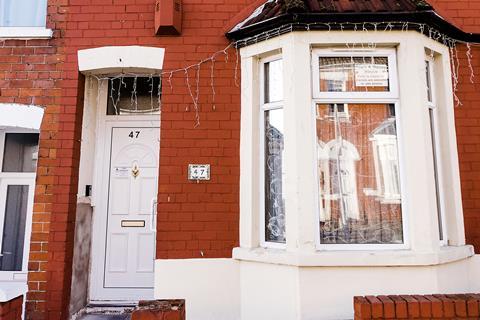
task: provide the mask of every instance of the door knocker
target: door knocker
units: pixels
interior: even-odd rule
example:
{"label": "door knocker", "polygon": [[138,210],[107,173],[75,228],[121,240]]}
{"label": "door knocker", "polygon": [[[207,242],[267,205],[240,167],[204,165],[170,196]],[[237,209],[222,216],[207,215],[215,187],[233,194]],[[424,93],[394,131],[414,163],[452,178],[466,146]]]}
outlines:
{"label": "door knocker", "polygon": [[136,163],[132,169],[132,176],[135,178],[137,178],[140,172],[139,168],[138,167]]}

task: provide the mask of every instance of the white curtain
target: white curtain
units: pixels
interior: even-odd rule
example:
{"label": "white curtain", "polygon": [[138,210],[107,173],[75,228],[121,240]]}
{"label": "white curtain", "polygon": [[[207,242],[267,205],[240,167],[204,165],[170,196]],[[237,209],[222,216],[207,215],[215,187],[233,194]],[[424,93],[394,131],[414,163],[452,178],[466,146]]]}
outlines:
{"label": "white curtain", "polygon": [[47,7],[47,0],[0,0],[0,27],[45,27]]}

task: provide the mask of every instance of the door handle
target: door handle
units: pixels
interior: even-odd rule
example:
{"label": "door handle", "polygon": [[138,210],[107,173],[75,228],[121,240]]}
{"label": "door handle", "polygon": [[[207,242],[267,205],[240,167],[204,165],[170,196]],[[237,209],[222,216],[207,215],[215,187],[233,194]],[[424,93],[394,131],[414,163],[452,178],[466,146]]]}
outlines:
{"label": "door handle", "polygon": [[157,203],[157,198],[153,198],[152,200],[151,213],[151,222],[150,227],[152,232],[156,232],[157,231],[156,228],[157,222],[156,224],[157,211],[157,207],[158,201]]}

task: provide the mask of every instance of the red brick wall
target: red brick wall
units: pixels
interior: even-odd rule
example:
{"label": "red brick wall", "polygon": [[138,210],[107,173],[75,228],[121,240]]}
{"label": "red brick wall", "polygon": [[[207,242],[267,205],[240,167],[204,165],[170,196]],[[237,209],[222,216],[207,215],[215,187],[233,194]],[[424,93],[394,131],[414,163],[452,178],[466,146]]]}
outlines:
{"label": "red brick wall", "polygon": [[480,300],[480,295],[476,294],[441,295],[438,294],[434,295],[406,295],[384,296],[376,296],[354,297],[355,320],[378,319],[417,319],[421,320],[436,319],[478,319],[480,315],[480,310],[479,306]]}
{"label": "red brick wall", "polygon": [[21,320],[22,318],[23,306],[23,296],[21,296],[7,302],[0,303],[0,320]]}

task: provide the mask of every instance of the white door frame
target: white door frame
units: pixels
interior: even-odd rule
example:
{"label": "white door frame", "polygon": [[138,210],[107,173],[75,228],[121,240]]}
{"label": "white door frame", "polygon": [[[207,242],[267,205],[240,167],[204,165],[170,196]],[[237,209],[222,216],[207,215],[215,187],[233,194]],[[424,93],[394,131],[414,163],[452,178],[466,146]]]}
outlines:
{"label": "white door frame", "polygon": [[149,299],[153,299],[153,289],[154,283],[152,283],[152,288],[104,288],[104,278],[106,243],[108,201],[106,196],[109,188],[110,156],[112,137],[112,127],[133,127],[160,128],[160,115],[112,116],[106,116],[108,83],[107,81],[101,81],[99,86],[96,110],[97,116],[95,147],[94,176],[92,188],[93,189],[91,202],[93,209],[91,263],[89,293],[89,297],[90,303],[98,303],[131,304],[135,303],[139,300]]}

